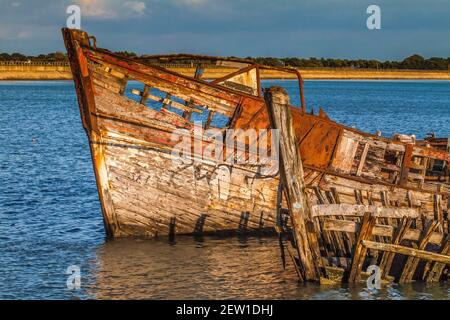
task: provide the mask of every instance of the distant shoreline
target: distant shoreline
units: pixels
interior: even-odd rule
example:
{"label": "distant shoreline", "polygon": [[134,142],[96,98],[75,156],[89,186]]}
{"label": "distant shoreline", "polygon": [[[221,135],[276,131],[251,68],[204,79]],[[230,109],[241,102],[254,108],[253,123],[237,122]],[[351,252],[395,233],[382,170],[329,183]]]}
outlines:
{"label": "distant shoreline", "polygon": [[[450,70],[408,70],[400,69],[396,70],[382,69],[320,68],[298,68],[299,72],[305,80],[313,79],[322,80],[450,80]],[[67,66],[33,66],[35,65],[27,66],[22,65],[18,66],[0,66],[0,81],[12,81],[16,80],[21,81],[64,80],[72,80],[71,68]],[[236,70],[237,69],[220,67],[221,68],[207,68],[204,74],[204,78],[211,79],[219,78]],[[293,79],[294,75],[284,73],[274,70],[262,70],[261,75],[262,79]],[[193,76],[196,68],[180,67],[174,67],[172,66],[167,69],[189,76]]]}

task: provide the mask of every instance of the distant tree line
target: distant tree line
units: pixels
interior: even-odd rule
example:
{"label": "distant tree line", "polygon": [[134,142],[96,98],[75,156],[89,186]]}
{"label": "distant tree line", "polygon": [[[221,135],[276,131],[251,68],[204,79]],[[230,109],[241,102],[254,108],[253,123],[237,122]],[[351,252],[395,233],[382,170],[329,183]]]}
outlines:
{"label": "distant tree line", "polygon": [[65,53],[61,52],[56,52],[47,54],[42,54],[35,56],[29,56],[18,53],[14,53],[10,54],[6,53],[0,53],[0,61],[38,61],[55,62],[59,62],[68,61],[67,56]]}
{"label": "distant tree line", "polygon": [[251,60],[261,64],[273,66],[284,66],[314,68],[360,68],[383,69],[411,69],[434,70],[446,70],[450,69],[450,57],[446,58],[433,57],[428,59],[416,54],[399,61],[384,61],[359,59],[355,60],[343,59],[321,58],[322,59],[314,58],[305,59],[303,58],[283,58],[261,57],[247,57]]}
{"label": "distant tree line", "polygon": [[[346,59],[320,58],[307,58],[289,57],[285,58],[263,57],[247,57],[246,59],[262,64],[272,66],[285,66],[305,68],[355,68],[386,69],[411,69],[434,70],[450,70],[450,57],[446,58],[432,57],[427,59],[417,54],[416,54],[399,61],[394,61],[388,60],[384,61],[359,59],[354,60]],[[35,56],[29,56],[18,53],[0,53],[0,61],[41,61],[58,62],[67,61],[67,55],[62,52],[53,52],[55,53],[42,54]],[[135,59],[141,58],[135,53],[126,51],[116,52],[116,53]],[[172,63],[186,63],[186,61],[175,61]]]}

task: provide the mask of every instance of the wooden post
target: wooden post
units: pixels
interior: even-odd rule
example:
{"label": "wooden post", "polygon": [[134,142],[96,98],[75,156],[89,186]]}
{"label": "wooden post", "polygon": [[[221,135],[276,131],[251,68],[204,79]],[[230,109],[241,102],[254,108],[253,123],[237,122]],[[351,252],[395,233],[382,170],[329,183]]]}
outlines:
{"label": "wooden post", "polygon": [[[393,238],[392,244],[400,245],[412,223],[412,219],[408,217],[403,217],[401,221],[400,225],[395,231]],[[385,279],[389,276],[389,274],[395,255],[394,253],[390,252],[384,252],[380,264],[380,268],[382,271],[382,278]]]}
{"label": "wooden post", "polygon": [[[400,278],[399,282],[404,283],[411,282],[418,265],[420,259],[411,255],[407,260]],[[425,250],[426,247],[434,231],[439,227],[440,223],[439,221],[433,221],[424,226],[422,234],[419,243],[418,250]]]}
{"label": "wooden post", "polygon": [[140,103],[145,105],[148,99],[148,95],[150,88],[148,85],[145,85],[141,96]]}
{"label": "wooden post", "polygon": [[[327,256],[335,256],[336,254],[336,246],[333,238],[331,233],[330,232],[321,230],[321,234],[324,240],[324,250]],[[325,199],[319,187],[315,185],[314,189],[313,187],[318,203],[322,205],[325,204]],[[317,219],[319,223],[320,228],[322,228],[323,224],[323,219],[322,217],[318,217]]]}
{"label": "wooden post", "polygon": [[272,87],[264,91],[264,95],[270,119],[271,127],[279,130],[279,155],[280,175],[286,190],[286,198],[289,210],[300,262],[302,271],[304,274],[304,279],[308,281],[320,281],[322,262],[316,234],[315,235],[305,188],[304,175],[300,152],[295,134],[291,115],[289,98],[285,90],[280,87]]}
{"label": "wooden post", "polygon": [[362,245],[363,240],[368,240],[372,237],[373,229],[375,225],[376,219],[372,214],[373,213],[366,212],[363,217],[360,230],[356,241],[354,247],[351,264],[349,271],[349,274],[345,277],[348,282],[356,282],[360,280],[360,276],[365,258],[367,253],[367,248]]}
{"label": "wooden post", "polygon": [[[423,280],[425,280],[429,282],[439,281],[441,275],[445,268],[446,264],[437,262],[432,262],[434,263],[429,263],[425,269],[425,274],[424,272]],[[442,243],[441,247],[440,254],[445,255],[449,255],[450,253],[450,235],[449,233],[445,239],[444,237]]]}

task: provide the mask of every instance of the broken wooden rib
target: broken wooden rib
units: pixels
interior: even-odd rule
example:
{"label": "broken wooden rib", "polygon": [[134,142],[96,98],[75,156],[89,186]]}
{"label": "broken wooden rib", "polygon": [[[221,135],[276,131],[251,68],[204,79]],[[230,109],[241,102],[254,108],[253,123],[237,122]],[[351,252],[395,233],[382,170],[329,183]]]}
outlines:
{"label": "broken wooden rib", "polygon": [[[326,219],[324,221],[324,230],[346,232],[355,233],[359,232],[361,224],[353,221],[348,220]],[[375,224],[373,231],[373,235],[385,237],[393,238],[395,234],[395,227],[389,225]],[[403,240],[419,241],[420,237],[420,230],[416,229],[407,229],[405,234],[402,237]],[[433,244],[440,244],[443,238],[442,234],[434,231],[431,235],[429,242]]]}
{"label": "broken wooden rib", "polygon": [[420,259],[425,259],[423,260],[438,262],[444,264],[450,264],[450,256],[422,250],[407,247],[399,245],[384,243],[379,243],[367,240],[363,240],[362,245],[370,249],[385,251],[389,252],[396,253]]}
{"label": "broken wooden rib", "polygon": [[[353,249],[350,265],[347,270],[347,277],[343,271],[342,281],[356,282],[360,280],[360,276],[363,270],[363,265],[367,263],[368,249],[384,252],[381,257],[372,256],[371,260],[375,259],[381,270],[383,279],[395,279],[402,283],[409,282],[415,279],[429,281],[439,281],[444,274],[445,267],[450,261],[450,256],[448,255],[450,238],[437,231],[440,225],[440,221],[430,221],[422,224],[422,229],[415,228],[411,228],[412,217],[404,216],[398,227],[376,224],[374,214],[370,212],[366,212],[361,223],[353,221],[332,219],[323,219],[323,230],[350,233],[356,233],[358,237]],[[404,255],[408,257],[402,268],[391,276],[392,266],[395,254]],[[427,243],[440,246],[439,252],[426,251]],[[375,236],[389,238],[391,242],[379,242],[371,239]],[[409,246],[401,245],[402,241],[416,242],[415,248]],[[420,260],[426,261],[425,269],[420,272],[418,268]],[[323,234],[322,241],[327,241]]]}

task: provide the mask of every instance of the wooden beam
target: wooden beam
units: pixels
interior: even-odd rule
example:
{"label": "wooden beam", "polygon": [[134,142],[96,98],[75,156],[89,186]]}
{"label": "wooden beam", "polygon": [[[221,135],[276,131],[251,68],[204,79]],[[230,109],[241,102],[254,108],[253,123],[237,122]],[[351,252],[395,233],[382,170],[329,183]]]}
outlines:
{"label": "wooden beam", "polygon": [[[335,231],[342,232],[355,233],[359,232],[361,224],[360,223],[348,220],[343,220],[327,218],[323,220],[323,231]],[[379,224],[375,224],[373,231],[373,235],[377,236],[388,237],[394,238],[396,234],[399,229],[389,225]],[[421,231],[418,229],[409,229],[409,227],[405,231],[405,233],[402,239],[406,240],[417,241],[419,240]],[[433,232],[429,241],[430,243],[435,244],[441,244],[443,236],[440,232]]]}
{"label": "wooden beam", "polygon": [[209,110],[208,116],[206,120],[204,125],[204,129],[208,129],[209,128],[213,118],[215,114],[215,112],[211,110]]}
{"label": "wooden beam", "polygon": [[[425,268],[424,277],[423,275],[423,280],[425,280],[428,282],[436,282],[440,280],[440,277],[446,265],[442,263],[436,262],[428,262]],[[446,238],[443,241],[441,246],[440,253],[444,255],[449,255],[450,253],[450,234],[448,234]]]}
{"label": "wooden beam", "polygon": [[[403,217],[399,227],[395,230],[392,243],[398,245],[405,239],[410,227],[412,223],[412,219],[408,217]],[[382,273],[382,278],[386,278],[389,275],[395,255],[395,253],[389,252],[384,252],[383,256],[382,256],[380,264],[380,268]],[[419,238],[420,234],[418,231],[417,238]]]}
{"label": "wooden beam", "polygon": [[341,203],[339,194],[336,188],[335,187],[331,187],[330,190],[332,193],[335,200],[336,205]]}
{"label": "wooden beam", "polygon": [[361,190],[355,189],[354,190],[355,200],[358,205],[364,205],[363,201],[362,192]]}
{"label": "wooden beam", "polygon": [[414,205],[413,195],[411,190],[408,190],[407,193],[407,199],[408,205],[411,209]]}
{"label": "wooden beam", "polygon": [[366,248],[376,250],[391,252],[404,255],[411,256],[430,261],[434,261],[446,264],[450,264],[450,256],[416,249],[399,245],[390,244],[373,242],[374,241],[363,240],[362,243]]}
{"label": "wooden beam", "polygon": [[[419,259],[413,256],[409,256],[407,260],[400,278],[400,283],[404,283],[411,282],[418,265]],[[424,228],[420,241],[418,248],[418,250],[424,250],[429,242],[431,236],[435,230],[439,227],[440,223],[439,221],[433,221],[428,224]]]}
{"label": "wooden beam", "polygon": [[385,207],[390,207],[390,203],[387,191],[380,191],[380,196],[382,204]]}
{"label": "wooden beam", "polygon": [[433,199],[434,217],[434,219],[440,221],[442,226],[443,222],[444,218],[443,219],[442,202],[442,196],[439,194],[434,194]]}
{"label": "wooden beam", "polygon": [[365,143],[364,147],[359,164],[357,169],[356,176],[360,176],[362,172],[367,156],[368,155],[369,145],[368,143]]}
{"label": "wooden beam", "polygon": [[418,210],[414,208],[381,207],[372,205],[356,205],[348,204],[342,203],[344,204],[333,204],[313,205],[311,208],[312,217],[341,215],[346,216],[363,216],[367,212],[371,212],[376,217],[397,218],[401,218],[407,216],[413,218],[419,218],[420,214]]}
{"label": "wooden beam", "polygon": [[355,282],[360,280],[360,276],[365,258],[367,253],[367,248],[362,245],[362,241],[372,238],[373,229],[375,225],[376,219],[371,213],[365,213],[362,221],[362,225],[355,244],[352,256],[352,260],[348,278],[348,282]]}
{"label": "wooden beam", "polygon": [[310,216],[309,206],[305,189],[304,174],[300,151],[296,139],[290,108],[289,98],[285,90],[280,87],[272,87],[264,92],[264,96],[268,110],[271,127],[279,130],[279,147],[280,169],[281,178],[286,189],[286,198],[289,210],[300,261],[305,280],[310,281],[320,281],[321,273],[323,268],[317,239],[313,229],[313,223]]}
{"label": "wooden beam", "polygon": [[413,144],[407,144],[405,147],[405,154],[404,152],[402,167],[399,184],[403,186],[407,185],[408,181],[409,169],[410,171],[409,167],[412,163]]}
{"label": "wooden beam", "polygon": [[325,197],[324,197],[322,192],[320,188],[318,186],[314,186],[313,189],[317,198],[317,199],[319,203],[319,204],[323,204],[327,203],[325,201]]}
{"label": "wooden beam", "polygon": [[148,98],[147,96],[149,92],[150,87],[148,85],[144,85],[144,88],[142,94],[141,92],[141,96],[140,103],[145,105]]}

